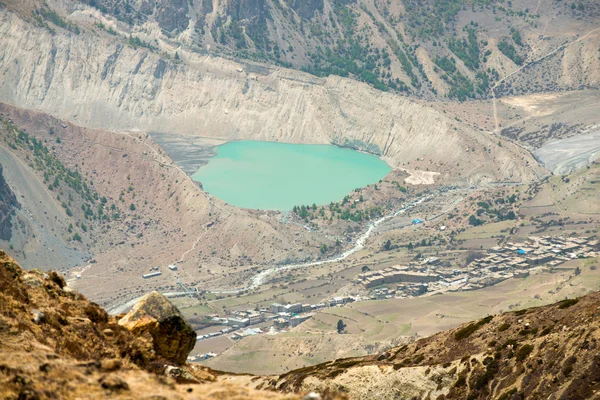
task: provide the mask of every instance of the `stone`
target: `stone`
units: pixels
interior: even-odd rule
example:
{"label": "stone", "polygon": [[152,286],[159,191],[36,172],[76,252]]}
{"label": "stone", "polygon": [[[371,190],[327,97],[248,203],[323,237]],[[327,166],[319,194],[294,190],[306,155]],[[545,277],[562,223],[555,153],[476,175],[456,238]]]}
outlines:
{"label": "stone", "polygon": [[190,373],[182,368],[171,366],[166,366],[165,371],[165,375],[172,377],[177,383],[182,384],[197,384],[201,382]]}
{"label": "stone", "polygon": [[105,359],[100,362],[100,369],[106,372],[110,372],[115,371],[121,368],[122,363],[121,360],[117,359]]}
{"label": "stone", "polygon": [[34,308],[31,312],[33,316],[32,318],[33,322],[39,325],[40,324],[45,322],[45,314],[39,310],[35,309]]}
{"label": "stone", "polygon": [[181,313],[165,296],[155,291],[142,297],[129,313],[120,319],[118,323],[136,335],[151,335],[154,349],[157,356],[178,365],[184,364],[196,341],[196,334],[192,327],[185,319]]}
{"label": "stone", "polygon": [[315,392],[310,392],[303,397],[303,400],[320,400],[322,399],[321,395]]}
{"label": "stone", "polygon": [[103,388],[112,391],[120,391],[129,390],[129,385],[124,380],[117,376],[113,375],[108,375],[101,378],[99,382]]}

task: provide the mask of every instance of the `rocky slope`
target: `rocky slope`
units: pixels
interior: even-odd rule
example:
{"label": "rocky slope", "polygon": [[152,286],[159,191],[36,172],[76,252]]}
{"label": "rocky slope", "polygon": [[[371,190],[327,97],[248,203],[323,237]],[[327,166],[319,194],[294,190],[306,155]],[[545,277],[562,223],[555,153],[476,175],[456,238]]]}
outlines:
{"label": "rocky slope", "polygon": [[127,321],[111,317],[97,305],[88,301],[82,296],[69,290],[62,277],[55,272],[46,274],[36,271],[26,272],[0,250],[0,397],[10,399],[136,398],[203,399],[268,399],[300,398],[296,395],[281,395],[226,383],[215,383],[220,373],[189,365],[181,367],[182,360],[178,351],[189,351],[189,342],[195,342],[195,335],[187,323],[166,299],[159,295],[146,299],[138,305],[137,314],[126,315]]}
{"label": "rocky slope", "polygon": [[331,389],[350,394],[351,398],[363,399],[374,398],[478,399],[489,398],[512,399],[536,398],[555,399],[582,399],[595,398],[600,387],[600,358],[598,351],[600,336],[598,326],[600,319],[600,292],[577,299],[568,299],[553,305],[491,316],[374,356],[341,360],[293,371],[269,382],[268,386],[286,391]]}
{"label": "rocky slope", "polygon": [[[334,75],[347,76],[366,82],[377,88],[429,98],[448,97],[457,99],[490,97],[493,84],[527,63],[535,62],[533,69],[522,71],[519,90],[525,92],[553,89],[575,89],[582,85],[597,86],[599,82],[596,52],[598,38],[588,38],[580,47],[557,53],[552,62],[537,63],[540,57],[596,27],[600,9],[596,1],[583,0],[573,3],[521,0],[508,3],[484,1],[445,0],[441,1],[289,0],[229,0],[186,2],[179,0],[117,1],[111,0],[84,0],[84,2],[112,17],[114,22],[130,26],[134,34],[154,46],[161,42],[175,43],[189,50],[209,52],[233,57],[266,61],[270,63],[305,70],[320,76]],[[511,91],[509,86],[495,94]]]}
{"label": "rocky slope", "polygon": [[400,96],[379,91],[354,80],[333,76],[323,79],[295,71],[249,63],[237,63],[181,50],[178,60],[168,58],[174,52],[167,49],[159,54],[146,48],[135,48],[120,35],[115,36],[97,28],[86,10],[73,11],[72,20],[80,23],[80,34],[58,27],[52,31],[29,22],[17,14],[6,9],[0,11],[1,67],[0,100],[24,108],[37,109],[84,126],[120,131],[155,131],[224,138],[281,141],[296,143],[335,143],[382,155],[393,167],[405,169],[416,175],[428,175],[442,181],[473,183],[503,180],[528,181],[535,178],[539,170],[530,154],[493,136],[483,135],[448,115]]}
{"label": "rocky slope", "polygon": [[10,240],[12,236],[12,218],[15,213],[15,209],[19,207],[16,197],[7,183],[2,173],[4,169],[0,163],[0,240]]}
{"label": "rocky slope", "polygon": [[66,286],[62,277],[56,273],[25,272],[5,252],[0,252],[0,393],[4,398],[147,398],[149,393],[167,398],[213,399],[298,398],[300,393],[317,392],[324,398],[381,399],[406,398],[442,399],[484,398],[521,399],[525,398],[582,399],[594,398],[600,388],[600,357],[598,351],[600,311],[600,292],[577,299],[568,299],[552,305],[487,317],[374,356],[338,360],[289,372],[278,377],[263,377],[227,374],[192,365],[183,364],[195,335],[179,312],[161,295],[151,294],[142,299],[129,314],[113,317]]}

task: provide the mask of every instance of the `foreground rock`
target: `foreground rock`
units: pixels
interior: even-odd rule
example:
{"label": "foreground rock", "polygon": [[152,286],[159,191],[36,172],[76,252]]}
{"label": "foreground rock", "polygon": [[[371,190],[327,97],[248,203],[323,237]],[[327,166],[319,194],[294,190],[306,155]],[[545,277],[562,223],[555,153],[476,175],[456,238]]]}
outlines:
{"label": "foreground rock", "polygon": [[[218,382],[219,378],[227,375],[196,365],[187,365],[176,368],[166,366],[163,358],[154,349],[154,339],[149,335],[136,336],[98,306],[68,288],[61,276],[54,272],[47,274],[37,271],[25,271],[0,249],[0,399],[147,399],[151,398],[170,399],[301,399],[300,395],[261,391],[232,382]],[[188,345],[181,336],[177,349],[185,349]],[[161,309],[164,314],[169,309],[165,304]],[[180,350],[171,352],[176,355],[185,351]],[[166,339],[159,338],[158,343],[163,343]],[[178,380],[189,384],[177,384]]]}
{"label": "foreground rock", "polygon": [[144,296],[133,308],[129,313],[119,320],[119,324],[137,336],[145,336],[151,340],[157,356],[166,360],[180,365],[185,363],[188,355],[195,345],[196,335],[192,327],[185,319],[178,309],[161,294],[155,291]]}

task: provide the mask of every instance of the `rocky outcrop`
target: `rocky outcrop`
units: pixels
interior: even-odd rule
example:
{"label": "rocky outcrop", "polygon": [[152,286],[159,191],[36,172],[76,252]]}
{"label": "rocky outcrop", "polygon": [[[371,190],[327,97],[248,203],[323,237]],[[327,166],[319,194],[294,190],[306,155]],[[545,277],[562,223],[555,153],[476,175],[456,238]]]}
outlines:
{"label": "rocky outcrop", "polygon": [[8,185],[4,178],[2,165],[0,163],[0,239],[2,240],[9,241],[12,236],[12,218],[15,214],[15,210],[21,206],[18,204],[16,197]]}
{"label": "rocky outcrop", "polygon": [[160,27],[167,32],[178,33],[186,29],[189,23],[188,10],[188,0],[160,0],[156,6],[156,20]]}
{"label": "rocky outcrop", "polygon": [[119,320],[119,324],[137,336],[149,336],[152,341],[156,355],[177,364],[184,364],[188,355],[195,345],[196,335],[192,327],[185,319],[178,309],[161,294],[155,291],[144,296],[133,308],[129,313]]}
{"label": "rocky outcrop", "polygon": [[229,0],[227,3],[227,14],[231,16],[233,19],[238,21],[250,19],[256,19],[263,20],[268,17],[269,13],[266,4],[266,0]]}
{"label": "rocky outcrop", "polygon": [[[117,323],[116,317],[111,317],[101,308],[68,288],[63,278],[55,272],[45,274],[37,270],[25,271],[0,249],[0,399],[51,399],[112,398],[145,399],[152,398],[201,400],[208,399],[301,399],[299,394],[282,394],[269,391],[261,391],[234,383],[218,382],[219,378],[228,376],[197,365],[171,366],[154,352],[151,340],[143,335],[137,336]],[[333,395],[323,400],[334,399]]]}

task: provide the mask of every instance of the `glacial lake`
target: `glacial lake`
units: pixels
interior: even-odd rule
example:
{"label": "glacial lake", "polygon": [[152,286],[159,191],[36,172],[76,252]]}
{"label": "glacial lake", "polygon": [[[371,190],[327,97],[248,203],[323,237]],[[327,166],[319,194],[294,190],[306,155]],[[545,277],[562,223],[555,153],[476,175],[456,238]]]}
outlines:
{"label": "glacial lake", "polygon": [[209,159],[208,163],[192,175],[192,179],[201,183],[205,191],[237,207],[256,209],[289,211],[296,205],[323,205],[340,200],[355,189],[376,183],[390,172],[391,168],[378,157],[349,149],[328,145],[306,145],[251,141],[239,141],[228,143],[217,147],[217,155]]}

